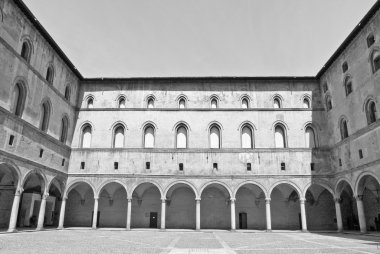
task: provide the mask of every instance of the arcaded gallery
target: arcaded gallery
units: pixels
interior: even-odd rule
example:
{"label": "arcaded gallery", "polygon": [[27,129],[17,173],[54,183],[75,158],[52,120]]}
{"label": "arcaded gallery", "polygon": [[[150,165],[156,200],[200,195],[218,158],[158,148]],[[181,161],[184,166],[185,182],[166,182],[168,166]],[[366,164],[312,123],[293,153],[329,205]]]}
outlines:
{"label": "arcaded gallery", "polygon": [[189,77],[84,78],[21,0],[1,0],[0,6],[0,228],[12,232],[22,228],[54,228],[61,229],[74,227],[135,229],[140,228],[172,229],[279,230],[326,231],[380,231],[380,123],[378,110],[380,98],[380,1],[375,4],[315,76],[307,77]]}

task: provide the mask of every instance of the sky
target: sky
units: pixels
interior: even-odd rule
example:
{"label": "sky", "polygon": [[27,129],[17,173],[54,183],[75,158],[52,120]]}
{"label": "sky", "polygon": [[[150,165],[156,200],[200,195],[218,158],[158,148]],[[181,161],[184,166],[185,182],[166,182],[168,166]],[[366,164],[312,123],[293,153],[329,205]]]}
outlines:
{"label": "sky", "polygon": [[111,0],[23,0],[33,13],[81,73],[85,77],[155,77],[202,76],[315,76],[339,46],[369,10],[376,0]]}

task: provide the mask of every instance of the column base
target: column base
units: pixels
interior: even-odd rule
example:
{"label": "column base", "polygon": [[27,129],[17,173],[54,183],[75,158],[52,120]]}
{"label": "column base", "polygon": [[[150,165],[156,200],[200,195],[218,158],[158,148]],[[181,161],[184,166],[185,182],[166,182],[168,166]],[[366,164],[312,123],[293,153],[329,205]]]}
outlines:
{"label": "column base", "polygon": [[10,233],[17,233],[18,231],[16,228],[14,229],[8,229],[7,232]]}
{"label": "column base", "polygon": [[300,231],[303,233],[308,233],[310,231],[303,229]]}
{"label": "column base", "polygon": [[38,227],[34,230],[39,231],[43,231],[45,229],[42,227]]}
{"label": "column base", "polygon": [[272,229],[267,229],[266,232],[270,233],[271,231],[272,233]]}
{"label": "column base", "polygon": [[236,232],[236,229],[230,229],[230,232]]}
{"label": "column base", "polygon": [[202,230],[200,229],[195,229],[195,231],[200,232]]}
{"label": "column base", "polygon": [[97,227],[93,227],[90,229],[95,230],[97,229]]}
{"label": "column base", "polygon": [[57,227],[57,230],[64,230],[64,227]]}
{"label": "column base", "polygon": [[161,228],[161,229],[158,230],[160,231],[166,231],[166,229],[165,228]]}
{"label": "column base", "polygon": [[131,231],[131,228],[126,228],[126,231]]}

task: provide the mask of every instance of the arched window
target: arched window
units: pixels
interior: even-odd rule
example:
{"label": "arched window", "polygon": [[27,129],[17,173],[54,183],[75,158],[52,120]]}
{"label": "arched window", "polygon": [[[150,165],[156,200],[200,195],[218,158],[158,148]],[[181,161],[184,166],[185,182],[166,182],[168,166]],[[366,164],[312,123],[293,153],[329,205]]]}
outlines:
{"label": "arched window", "polygon": [[353,88],[352,87],[352,81],[350,77],[347,77],[345,80],[344,84],[345,88],[346,96],[347,96],[351,93],[352,93]]}
{"label": "arched window", "polygon": [[346,119],[342,119],[340,122],[340,127],[341,139],[343,140],[348,137],[348,128]]}
{"label": "arched window", "polygon": [[278,148],[286,148],[286,140],[284,128],[282,125],[277,125],[275,128],[275,147]]}
{"label": "arched window", "polygon": [[47,82],[51,84],[53,83],[54,75],[54,70],[52,66],[49,66],[47,69],[46,76],[46,80],[49,81]]}
{"label": "arched window", "polygon": [[180,98],[178,104],[179,102],[179,108],[182,109],[186,108],[186,100],[184,98]]}
{"label": "arched window", "polygon": [[176,138],[176,148],[187,148],[187,128],[183,126],[179,126],[177,129]]}
{"label": "arched window", "polygon": [[91,109],[92,107],[93,109],[93,98],[91,97],[90,96],[87,100],[87,108]]}
{"label": "arched window", "polygon": [[303,103],[303,108],[310,108],[310,100],[308,98],[304,98]]}
{"label": "arched window", "polygon": [[328,83],[326,82],[324,82],[322,86],[323,91],[325,94],[328,90]]}
{"label": "arched window", "polygon": [[367,37],[367,45],[369,49],[375,42],[375,38],[373,34],[369,34]]}
{"label": "arched window", "polygon": [[210,128],[210,148],[213,148],[217,149],[221,148],[220,135],[220,128],[218,126],[214,125]]}
{"label": "arched window", "polygon": [[244,109],[248,109],[249,107],[249,100],[247,98],[243,98],[241,103],[241,107]]}
{"label": "arched window", "polygon": [[41,111],[40,128],[43,131],[47,131],[49,123],[50,116],[50,112],[51,108],[50,107],[50,103],[47,101],[46,101],[42,104]]}
{"label": "arched window", "polygon": [[68,127],[68,120],[66,116],[64,116],[61,121],[61,130],[60,141],[63,143],[65,143],[67,139]]}
{"label": "arched window", "polygon": [[91,146],[92,133],[92,129],[90,125],[88,124],[82,128],[82,138],[81,147],[84,148],[90,148]]}
{"label": "arched window", "polygon": [[17,82],[14,88],[12,96],[12,101],[11,112],[12,112],[17,116],[22,116],[23,111],[25,102],[26,94],[25,88],[21,82]]}
{"label": "arched window", "polygon": [[67,101],[70,101],[70,98],[71,90],[69,85],[67,85],[65,89],[65,93],[64,96]]}
{"label": "arched window", "polygon": [[376,109],[376,105],[374,101],[371,100],[366,103],[366,106],[365,111],[366,109],[367,122],[368,124],[372,124],[372,123],[376,122],[377,118]]}
{"label": "arched window", "polygon": [[116,148],[123,148],[124,146],[124,127],[121,125],[119,125],[114,128],[114,134],[113,147]]}
{"label": "arched window", "polygon": [[314,129],[312,127],[308,126],[305,130],[305,140],[306,148],[315,148],[316,146],[316,141]]}
{"label": "arched window", "polygon": [[154,108],[154,98],[153,97],[149,97],[147,101],[147,108]]}
{"label": "arched window", "polygon": [[28,62],[30,61],[31,51],[31,46],[29,42],[28,41],[24,41],[22,45],[21,52],[21,56],[24,60]]}
{"label": "arched window", "polygon": [[211,100],[210,104],[211,102],[211,108],[213,109],[218,108],[218,99],[216,97],[212,97]]}
{"label": "arched window", "polygon": [[154,148],[155,138],[155,134],[154,127],[150,125],[149,125],[145,128],[144,133],[144,147],[147,148]]}
{"label": "arched window", "polygon": [[371,60],[371,61],[373,73],[377,72],[380,68],[380,51],[376,50],[372,53]]}
{"label": "arched window", "polygon": [[282,104],[281,106],[281,101],[279,97],[275,97],[273,101],[273,104],[274,108],[281,108]]}
{"label": "arched window", "polygon": [[246,125],[242,128],[241,133],[241,140],[242,148],[253,148],[253,135],[252,128],[249,126]]}
{"label": "arched window", "polygon": [[126,101],[124,97],[120,97],[119,100],[119,108],[125,108]]}
{"label": "arched window", "polygon": [[332,101],[330,96],[326,96],[326,110],[329,111],[332,109]]}

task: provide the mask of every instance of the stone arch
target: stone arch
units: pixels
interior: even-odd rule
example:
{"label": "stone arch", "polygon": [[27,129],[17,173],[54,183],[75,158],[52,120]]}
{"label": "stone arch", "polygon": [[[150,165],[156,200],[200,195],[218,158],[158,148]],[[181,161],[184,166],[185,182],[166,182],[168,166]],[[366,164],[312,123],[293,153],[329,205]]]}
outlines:
{"label": "stone arch", "polygon": [[4,164],[10,167],[16,174],[15,176],[17,177],[17,187],[19,188],[23,186],[22,181],[22,175],[20,170],[18,166],[12,161],[7,159],[2,159],[4,160],[0,160],[0,166]]}
{"label": "stone arch", "polygon": [[191,131],[190,125],[185,121],[181,121],[183,120],[179,121],[173,126],[172,131],[174,131],[179,127],[182,125],[186,127],[188,131]]}
{"label": "stone arch", "polygon": [[163,195],[166,199],[166,196],[168,192],[170,189],[171,188],[177,184],[184,184],[191,188],[193,191],[195,195],[196,199],[200,198],[200,196],[196,187],[191,183],[185,180],[178,180],[171,183],[164,189]]}
{"label": "stone arch", "polygon": [[300,198],[304,198],[303,194],[301,190],[298,185],[291,181],[287,180],[281,180],[283,181],[279,181],[273,184],[270,188],[268,192],[268,194],[270,197],[272,193],[274,188],[275,188],[282,184],[287,184],[293,187],[295,191],[296,191]]}
{"label": "stone arch", "polygon": [[319,182],[308,182],[302,191],[303,198],[304,197],[306,197],[306,193],[311,186],[314,185],[318,185],[324,188],[329,192],[330,192],[333,197],[335,197],[333,188],[327,183]]}
{"label": "stone arch", "polygon": [[222,186],[226,189],[229,194],[230,198],[232,198],[233,197],[232,192],[229,186],[226,184],[222,182],[218,181],[211,181],[206,183],[200,188],[199,195],[201,197],[204,190],[209,186],[213,184],[221,185]]}
{"label": "stone arch", "polygon": [[112,183],[116,183],[122,186],[125,190],[127,194],[127,198],[128,196],[128,189],[126,185],[126,184],[119,180],[115,179],[109,179],[101,183],[98,187],[96,191],[97,191],[95,195],[98,197],[99,197],[101,193],[105,186]]}
{"label": "stone arch", "polygon": [[245,125],[249,125],[252,129],[252,130],[257,131],[257,127],[252,122],[248,120],[245,121],[244,121],[238,126],[237,130],[241,131],[241,130]]}
{"label": "stone arch", "polygon": [[341,185],[341,183],[345,182],[351,189],[354,194],[354,189],[352,185],[350,180],[348,178],[344,177],[340,178],[336,183],[334,188],[335,192],[335,197],[338,198],[339,198],[342,191],[343,190],[339,190],[339,188]]}
{"label": "stone arch", "polygon": [[248,180],[241,183],[236,187],[235,188],[232,193],[232,198],[236,198],[236,195],[239,189],[245,185],[254,185],[261,189],[265,195],[265,198],[269,198],[267,190],[261,183],[252,180]]}
{"label": "stone arch", "polygon": [[22,178],[21,184],[22,188],[23,188],[25,184],[28,179],[32,174],[36,174],[40,177],[42,178],[42,182],[43,186],[41,186],[41,192],[44,193],[49,190],[47,189],[48,183],[48,181],[45,174],[42,171],[35,169],[27,172]]}
{"label": "stone arch", "polygon": [[65,189],[63,197],[67,199],[70,192],[71,191],[76,187],[81,184],[85,184],[89,185],[89,186],[92,190],[94,194],[95,199],[98,196],[95,196],[97,192],[95,187],[92,183],[92,182],[86,179],[77,179],[71,182],[66,185],[66,189]]}
{"label": "stone arch", "polygon": [[136,190],[136,188],[145,183],[148,183],[153,185],[158,188],[159,191],[161,196],[161,199],[165,199],[165,196],[162,194],[164,193],[162,188],[160,184],[159,185],[156,181],[148,180],[142,180],[144,181],[140,181],[134,184],[127,193],[129,193],[128,196],[129,199],[131,199],[134,191]]}
{"label": "stone arch", "polygon": [[362,192],[360,184],[360,182],[364,177],[369,176],[373,177],[377,182],[380,186],[380,180],[378,176],[372,172],[368,171],[366,172],[362,172],[358,177],[355,183],[353,191],[354,191],[354,196],[360,195],[361,191]]}
{"label": "stone arch", "polygon": [[377,58],[378,59],[380,52],[380,47],[376,46],[372,48],[369,55],[368,60],[369,60],[372,72],[373,73],[375,73],[378,69],[377,70],[374,62]]}

